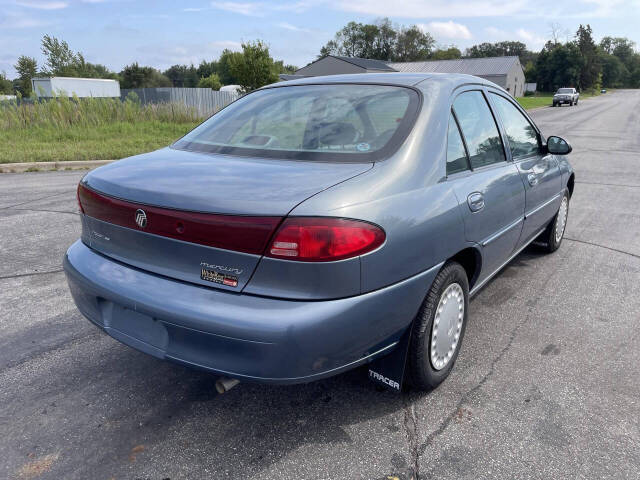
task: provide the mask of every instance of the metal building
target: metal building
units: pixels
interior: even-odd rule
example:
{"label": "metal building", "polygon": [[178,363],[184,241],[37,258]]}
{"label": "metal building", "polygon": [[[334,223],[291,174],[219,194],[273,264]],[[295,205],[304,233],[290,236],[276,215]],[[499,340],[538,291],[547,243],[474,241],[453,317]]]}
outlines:
{"label": "metal building", "polygon": [[299,69],[295,73],[295,77],[319,76],[326,75],[357,73],[369,73],[392,72],[395,70],[385,63],[379,60],[350,57],[327,55]]}
{"label": "metal building", "polygon": [[61,77],[35,78],[31,79],[33,92],[39,97],[50,98],[56,96],[81,97],[120,97],[120,86],[118,80],[87,78]]}
{"label": "metal building", "polygon": [[515,97],[523,96],[524,92],[525,77],[523,69],[517,56],[507,56],[505,57],[470,58],[447,60],[410,62],[394,62],[387,64],[396,71],[403,72],[415,72],[426,73],[430,72],[468,74],[477,76],[495,83],[505,89]]}
{"label": "metal building", "polygon": [[509,91],[514,96],[522,96],[524,93],[525,75],[518,56],[479,58],[471,58],[448,60],[408,62],[385,62],[378,60],[328,55],[313,62],[308,65],[297,70],[294,75],[280,75],[281,80],[288,80],[303,77],[340,74],[360,73],[401,72],[426,73],[457,73],[474,75],[493,82]]}

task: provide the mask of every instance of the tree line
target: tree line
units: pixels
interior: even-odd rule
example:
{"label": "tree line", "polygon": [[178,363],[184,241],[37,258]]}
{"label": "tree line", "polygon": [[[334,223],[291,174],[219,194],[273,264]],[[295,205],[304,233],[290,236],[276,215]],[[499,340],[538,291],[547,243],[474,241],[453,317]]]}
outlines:
{"label": "tree line", "polygon": [[373,59],[394,62],[511,56],[518,56],[524,69],[527,82],[536,82],[540,91],[553,91],[563,86],[573,86],[579,89],[616,88],[640,88],[640,54],[636,52],[634,42],[624,37],[604,37],[599,44],[595,43],[590,25],[580,25],[573,39],[562,42],[554,32],[553,39],[547,42],[540,52],[529,51],[523,42],[517,41],[486,42],[471,46],[463,52],[455,45],[439,46],[433,36],[416,25],[408,26],[394,26],[387,17],[370,24],[350,22],[336,33],[333,39],[321,48],[318,58],[329,54]]}
{"label": "tree line", "polygon": [[74,52],[66,41],[44,34],[41,44],[41,49],[45,59],[44,65],[39,66],[36,59],[22,54],[14,66],[18,76],[12,81],[7,78],[5,74],[0,74],[0,93],[10,94],[17,91],[21,96],[30,96],[32,92],[31,79],[35,77],[50,77],[55,76],[89,78],[103,78],[119,80],[121,88],[178,87],[202,87],[217,90],[224,85],[240,85],[243,90],[249,91],[278,80],[278,73],[292,73],[298,68],[292,65],[285,65],[282,60],[275,60],[271,57],[268,45],[260,40],[243,42],[241,51],[224,50],[218,58],[209,61],[203,60],[198,66],[177,64],[163,71],[147,66],[142,66],[135,62],[126,66],[119,72],[113,72],[104,65],[87,62],[81,52]]}
{"label": "tree line", "polygon": [[[606,36],[596,45],[590,25],[580,25],[574,37],[562,42],[555,33],[539,52],[530,51],[521,41],[486,42],[471,46],[463,52],[455,45],[439,45],[433,36],[416,25],[408,26],[393,25],[387,17],[370,24],[351,21],[337,32],[320,50],[318,58],[331,54],[399,62],[412,61],[505,56],[518,56],[524,69],[526,82],[536,82],[538,91],[552,91],[564,86],[572,86],[582,90],[605,88],[640,88],[640,53],[636,52],[634,42],[627,38]],[[202,87],[219,89],[221,85],[239,84],[245,92],[276,81],[280,73],[294,73],[297,67],[272,58],[267,45],[260,40],[242,43],[242,51],[236,52],[225,49],[218,58],[195,65],[174,65],[163,71],[136,63],[126,66],[116,74],[103,65],[88,63],[80,52],[74,52],[65,41],[45,34],[41,46],[45,59],[44,65],[38,66],[36,59],[26,56],[20,56],[15,66],[18,77],[12,81],[0,73],[0,93],[11,93],[15,90],[24,96],[31,94],[31,78],[38,76],[67,76],[93,78],[111,78],[119,80],[122,88],[166,87]]]}

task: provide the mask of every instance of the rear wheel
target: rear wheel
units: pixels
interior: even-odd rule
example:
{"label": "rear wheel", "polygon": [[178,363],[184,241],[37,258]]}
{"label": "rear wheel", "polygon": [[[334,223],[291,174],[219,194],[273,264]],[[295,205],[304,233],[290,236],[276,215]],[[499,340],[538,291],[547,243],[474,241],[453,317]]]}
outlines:
{"label": "rear wheel", "polygon": [[556,215],[549,224],[544,232],[540,235],[539,240],[545,244],[545,250],[549,253],[555,252],[560,246],[565,232],[569,209],[569,203],[570,197],[568,191],[565,190],[559,209]]}
{"label": "rear wheel", "polygon": [[466,272],[462,266],[455,262],[448,262],[441,270],[436,277],[414,322],[407,361],[409,383],[415,388],[422,390],[431,390],[440,384],[449,374],[458,355],[464,334],[468,312],[469,287]]}

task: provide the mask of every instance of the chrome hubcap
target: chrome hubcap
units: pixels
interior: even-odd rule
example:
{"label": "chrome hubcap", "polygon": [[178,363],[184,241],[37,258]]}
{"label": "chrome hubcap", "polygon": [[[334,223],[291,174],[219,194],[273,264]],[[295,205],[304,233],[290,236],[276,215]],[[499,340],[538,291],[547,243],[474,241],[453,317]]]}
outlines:
{"label": "chrome hubcap", "polygon": [[431,335],[430,352],[430,358],[432,366],[436,370],[441,370],[449,363],[455,352],[460,339],[460,335],[464,319],[464,294],[460,284],[454,283],[447,287],[440,298],[433,323]]}
{"label": "chrome hubcap", "polygon": [[555,233],[555,237],[556,243],[562,239],[565,229],[568,211],[568,200],[566,196],[564,196],[560,208],[558,212],[558,217],[556,222]]}

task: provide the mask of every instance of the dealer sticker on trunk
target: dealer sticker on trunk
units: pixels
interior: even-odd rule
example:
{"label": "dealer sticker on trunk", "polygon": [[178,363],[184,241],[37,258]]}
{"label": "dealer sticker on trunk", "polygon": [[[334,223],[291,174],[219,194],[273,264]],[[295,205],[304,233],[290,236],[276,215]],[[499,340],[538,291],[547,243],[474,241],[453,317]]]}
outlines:
{"label": "dealer sticker on trunk", "polygon": [[213,270],[210,270],[205,268],[201,268],[201,279],[215,283],[220,284],[227,286],[233,287],[237,287],[238,283],[237,277],[231,275],[219,273]]}

